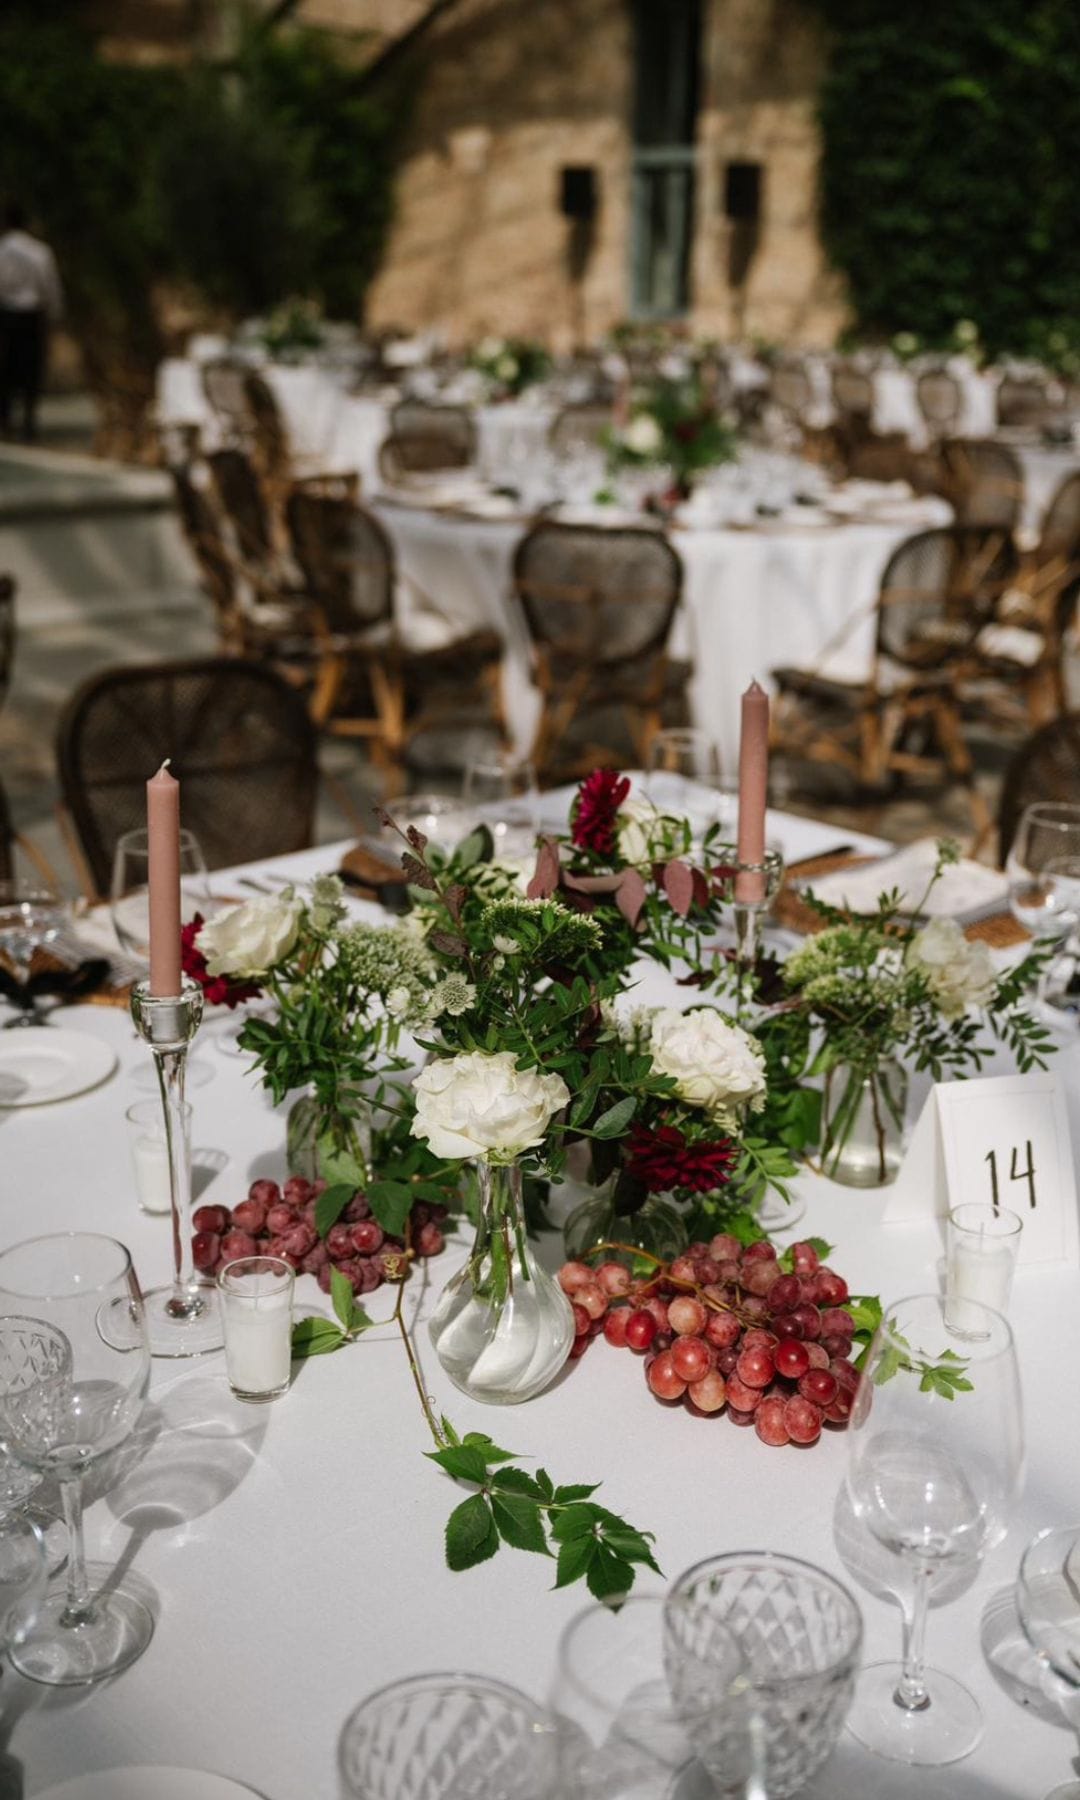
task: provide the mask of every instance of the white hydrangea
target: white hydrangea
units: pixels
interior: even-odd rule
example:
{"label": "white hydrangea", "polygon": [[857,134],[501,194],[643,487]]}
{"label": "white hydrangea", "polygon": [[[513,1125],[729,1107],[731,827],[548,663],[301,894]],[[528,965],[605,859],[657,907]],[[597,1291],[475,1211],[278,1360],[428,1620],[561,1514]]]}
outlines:
{"label": "white hydrangea", "polygon": [[766,1091],[764,1055],[755,1039],[712,1007],[699,1007],[683,1013],[667,1008],[657,1010],[652,1019],[649,1047],[654,1068],[673,1079],[680,1099],[703,1109],[727,1129],[735,1129],[746,1112],[762,1109]]}
{"label": "white hydrangea", "polygon": [[956,920],[943,918],[934,920],[912,938],[907,951],[908,967],[924,976],[935,1002],[945,1018],[957,1018],[970,1006],[985,1006],[992,998],[997,985],[997,978],[989,948],[985,943],[968,941]]}

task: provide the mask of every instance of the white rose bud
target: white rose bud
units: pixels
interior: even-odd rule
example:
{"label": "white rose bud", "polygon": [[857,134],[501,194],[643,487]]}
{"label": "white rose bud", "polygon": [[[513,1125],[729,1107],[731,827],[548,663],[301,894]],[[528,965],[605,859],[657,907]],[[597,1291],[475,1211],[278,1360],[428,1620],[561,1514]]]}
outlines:
{"label": "white rose bud", "polygon": [[714,1008],[696,1008],[684,1013],[662,1008],[653,1017],[649,1046],[654,1069],[674,1079],[679,1097],[713,1115],[728,1128],[733,1128],[746,1110],[761,1105],[766,1090],[764,1056],[755,1040],[739,1027],[731,1024]]}
{"label": "white rose bud", "polygon": [[639,866],[652,862],[657,853],[662,853],[661,815],[647,799],[632,795],[623,802],[617,814],[616,827],[618,851],[624,862],[633,866]]}
{"label": "white rose bud", "polygon": [[932,996],[945,1018],[957,1018],[970,1006],[984,1006],[991,1000],[997,985],[997,977],[988,946],[984,942],[970,942],[955,919],[935,919],[911,940],[907,953],[908,966],[925,977]]}
{"label": "white rose bud", "polygon": [[251,978],[264,974],[285,956],[296,942],[303,908],[299,898],[288,890],[280,895],[261,897],[223,909],[204,924],[198,938],[198,948],[206,956],[209,975]]}
{"label": "white rose bud", "polygon": [[426,1141],[435,1155],[446,1159],[483,1158],[491,1162],[507,1162],[543,1142],[553,1116],[570,1101],[570,1092],[559,1074],[519,1068],[512,1052],[471,1052],[429,1062],[413,1082],[417,1110],[409,1131]]}
{"label": "white rose bud", "polygon": [[661,447],[662,435],[659,425],[651,415],[642,413],[633,418],[623,433],[623,440],[627,448],[637,455],[648,456],[655,454]]}

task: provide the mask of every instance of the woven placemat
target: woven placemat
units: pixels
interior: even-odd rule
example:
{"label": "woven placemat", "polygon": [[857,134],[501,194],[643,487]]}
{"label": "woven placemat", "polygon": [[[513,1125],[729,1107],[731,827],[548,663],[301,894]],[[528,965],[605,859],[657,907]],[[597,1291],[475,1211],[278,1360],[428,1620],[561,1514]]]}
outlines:
{"label": "woven placemat", "polygon": [[[811,935],[821,931],[827,923],[807,902],[791,880],[793,874],[801,885],[814,876],[829,874],[840,869],[864,866],[877,859],[866,855],[844,852],[796,863],[787,871],[784,883],[774,905],[774,913],[777,924],[803,935]],[[981,941],[993,948],[1011,948],[1030,941],[1030,935],[1007,910],[965,926],[964,935],[971,941]]]}

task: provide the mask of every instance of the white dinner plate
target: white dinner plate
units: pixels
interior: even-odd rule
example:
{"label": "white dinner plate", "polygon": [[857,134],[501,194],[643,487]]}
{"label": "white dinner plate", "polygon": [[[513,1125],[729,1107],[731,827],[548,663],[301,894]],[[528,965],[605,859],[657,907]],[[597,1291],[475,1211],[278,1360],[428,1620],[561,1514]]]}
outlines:
{"label": "white dinner plate", "polygon": [[0,1033],[0,1108],[40,1105],[68,1099],[101,1085],[114,1071],[118,1061],[116,1051],[100,1038],[47,1026],[18,1028]]}
{"label": "white dinner plate", "polygon": [[142,1765],[85,1773],[61,1784],[38,1796],[36,1800],[239,1800],[258,1800],[254,1790],[230,1779],[210,1772],[164,1766]]}

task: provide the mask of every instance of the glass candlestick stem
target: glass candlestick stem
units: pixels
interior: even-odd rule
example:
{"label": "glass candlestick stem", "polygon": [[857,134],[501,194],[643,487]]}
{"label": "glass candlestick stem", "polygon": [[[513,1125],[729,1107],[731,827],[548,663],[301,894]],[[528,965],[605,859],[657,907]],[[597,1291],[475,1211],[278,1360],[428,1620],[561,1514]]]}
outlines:
{"label": "glass candlestick stem", "polygon": [[213,1284],[198,1278],[193,1263],[190,1161],[184,1113],[184,1087],[188,1048],[200,1025],[204,997],[197,983],[185,976],[179,996],[151,995],[148,980],[135,984],[130,1007],[137,1030],[153,1053],[160,1091],[169,1164],[173,1269],[171,1284],[145,1292],[146,1315],[152,1355],[164,1357],[190,1357],[221,1348],[224,1340],[217,1292]]}

